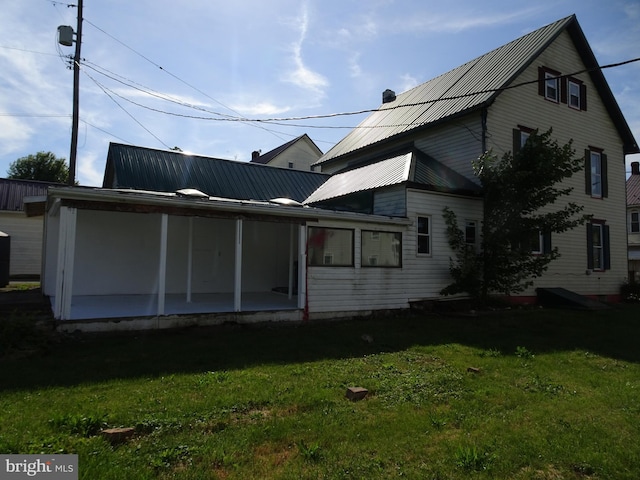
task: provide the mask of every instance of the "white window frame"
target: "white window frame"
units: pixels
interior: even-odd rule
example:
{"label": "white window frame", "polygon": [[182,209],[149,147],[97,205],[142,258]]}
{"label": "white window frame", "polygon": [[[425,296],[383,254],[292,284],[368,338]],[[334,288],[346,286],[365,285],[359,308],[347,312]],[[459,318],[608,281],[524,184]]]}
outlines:
{"label": "white window frame", "polygon": [[[416,222],[416,254],[420,256],[432,256],[432,227],[431,216],[425,215],[418,215]],[[427,252],[420,252],[420,238],[427,238]],[[420,224],[420,219],[425,219],[427,227],[427,232],[419,232]]]}
{"label": "white window frame", "polygon": [[[560,97],[559,79],[557,75],[549,72],[545,72],[545,84],[544,93],[545,99],[549,100],[556,103],[559,103]],[[555,94],[551,95],[550,92],[555,92]]]}
{"label": "white window frame", "polygon": [[[537,249],[533,249],[531,250],[531,254],[536,255],[542,255],[544,252],[544,239],[543,235],[541,231],[538,231],[538,240]],[[533,238],[532,240],[532,245],[530,246],[533,246],[534,240]]]}
{"label": "white window frame", "polygon": [[[599,223],[593,223],[592,225],[593,267],[594,271],[604,271],[604,243],[603,239],[604,235],[603,229],[603,225]],[[595,241],[597,236],[598,242]]]}
{"label": "white window frame", "polygon": [[629,232],[632,233],[640,233],[640,212],[638,211],[631,211],[630,214],[630,219]]}
{"label": "white window frame", "polygon": [[[567,102],[569,107],[577,110],[581,110],[582,105],[581,88],[581,84],[573,80],[569,79],[567,82]],[[577,101],[573,102],[574,97]]]}
{"label": "white window frame", "polygon": [[602,155],[599,151],[590,150],[591,183],[591,196],[595,198],[602,198],[603,191],[602,178]]}
{"label": "white window frame", "polygon": [[[477,245],[477,232],[478,234],[477,225],[477,221],[475,220],[465,220],[465,229],[464,233],[465,243],[470,246],[476,247]],[[473,229],[473,240],[471,243],[469,240],[468,230],[471,226]]]}

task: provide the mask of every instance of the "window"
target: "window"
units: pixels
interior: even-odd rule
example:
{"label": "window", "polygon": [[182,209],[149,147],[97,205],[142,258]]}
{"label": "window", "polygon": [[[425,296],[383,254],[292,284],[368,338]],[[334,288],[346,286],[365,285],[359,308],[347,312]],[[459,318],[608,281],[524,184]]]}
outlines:
{"label": "window", "polygon": [[431,254],[430,217],[417,217],[417,254]]}
{"label": "window", "polygon": [[569,107],[578,110],[587,111],[586,104],[587,106],[586,97],[586,85],[580,80],[573,78],[568,78],[566,82],[566,88],[567,92],[562,91],[561,100],[562,103],[567,103]]}
{"label": "window", "polygon": [[362,267],[402,267],[402,240],[401,233],[397,232],[388,232],[366,231],[361,231],[361,263]]}
{"label": "window", "polygon": [[606,198],[608,194],[607,165],[607,157],[602,150],[595,147],[591,147],[585,151],[585,171],[586,193],[595,198]]}
{"label": "window", "polygon": [[544,67],[539,67],[538,74],[538,82],[539,94],[543,96],[546,99],[556,103],[560,102],[560,72]]}
{"label": "window", "polygon": [[537,232],[532,235],[530,246],[530,250],[532,254],[536,255],[540,255],[544,253],[544,242],[542,232]]}
{"label": "window", "polygon": [[640,233],[640,212],[636,211],[632,211],[630,215],[630,233]]}
{"label": "window", "polygon": [[477,230],[476,225],[477,225],[475,220],[467,220],[465,223],[465,242],[467,245],[474,246],[476,245],[476,235]]}
{"label": "window", "polygon": [[513,141],[512,150],[514,154],[523,148],[529,138],[535,131],[534,129],[520,125],[518,125],[518,128],[512,130],[513,136]]}
{"label": "window", "polygon": [[311,266],[353,266],[354,262],[353,249],[353,230],[347,229],[328,228],[320,227],[308,227],[308,264]]}
{"label": "window", "polygon": [[294,167],[294,163],[292,162],[288,162],[288,167],[289,169],[293,169]]}
{"label": "window", "polygon": [[609,234],[609,226],[602,221],[595,220],[587,224],[587,268],[591,270],[601,271],[610,269]]}
{"label": "window", "polygon": [[568,103],[570,107],[580,110],[581,104],[580,85],[574,81],[568,79]]}

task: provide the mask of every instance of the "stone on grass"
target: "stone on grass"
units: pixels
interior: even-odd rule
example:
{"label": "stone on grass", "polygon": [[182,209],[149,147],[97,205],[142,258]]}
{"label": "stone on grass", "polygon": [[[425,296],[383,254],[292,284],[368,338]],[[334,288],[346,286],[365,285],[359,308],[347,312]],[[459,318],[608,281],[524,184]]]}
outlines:
{"label": "stone on grass", "polygon": [[124,443],[132,437],[135,433],[135,429],[130,427],[126,427],[124,428],[112,428],[103,430],[100,432],[103,437],[113,445]]}
{"label": "stone on grass", "polygon": [[478,374],[482,372],[481,371],[480,368],[474,367],[468,367],[467,370],[467,372]]}
{"label": "stone on grass", "polygon": [[346,396],[349,400],[354,401],[358,401],[363,399],[367,396],[368,392],[369,391],[365,388],[359,387],[348,387],[347,389]]}

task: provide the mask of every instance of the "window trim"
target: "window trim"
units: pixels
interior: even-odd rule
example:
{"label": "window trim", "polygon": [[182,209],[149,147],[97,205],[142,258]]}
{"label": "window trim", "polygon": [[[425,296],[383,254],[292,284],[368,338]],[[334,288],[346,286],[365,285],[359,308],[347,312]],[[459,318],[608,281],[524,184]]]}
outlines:
{"label": "window trim", "polygon": [[[610,239],[609,226],[607,225],[605,220],[592,219],[589,223],[586,224],[587,238],[587,268],[592,271],[603,272],[611,269],[610,254]],[[594,228],[598,228],[600,231],[600,245],[598,246],[594,245],[593,236]],[[601,254],[597,256],[600,260],[600,266],[596,267],[596,248],[599,248]]]}
{"label": "window trim", "polygon": [[[542,66],[538,68],[538,93],[550,102],[558,104],[561,103],[561,72]],[[555,98],[548,95],[548,88],[551,82],[555,83]]]}
{"label": "window trim", "polygon": [[[471,219],[465,219],[465,227],[464,234],[465,244],[470,247],[477,248],[478,242],[478,224],[477,220]],[[468,229],[470,228],[470,224],[473,224],[473,241],[469,243]]]}
{"label": "window trim", "polygon": [[[595,199],[603,199],[608,197],[608,181],[607,164],[608,160],[604,150],[598,147],[590,146],[585,151],[585,193]],[[600,161],[600,192],[594,194],[593,188],[592,159],[592,154],[598,154]]]}
{"label": "window trim", "polygon": [[342,231],[350,232],[351,236],[351,263],[349,264],[344,263],[336,264],[332,263],[328,264],[324,262],[329,254],[333,258],[335,255],[334,251],[330,251],[323,249],[321,259],[322,263],[311,263],[312,256],[307,251],[307,266],[312,267],[334,267],[351,268],[355,267],[355,229],[325,226],[307,226],[307,249],[308,251],[313,248],[312,243],[313,236],[311,234],[311,230],[316,229]]}
{"label": "window trim", "polygon": [[[629,223],[629,233],[635,234],[636,233],[640,233],[640,211],[638,210],[633,210],[630,212]],[[634,214],[636,218],[634,219]],[[634,231],[634,227],[635,225],[635,229]]]}
{"label": "window trim", "polygon": [[[582,106],[583,102],[583,87],[583,82],[574,78],[570,77],[567,80],[567,105],[571,108],[579,111],[583,110]],[[573,105],[571,100],[573,96],[572,93],[572,86],[575,86],[577,89],[577,106]]]}
{"label": "window trim", "polygon": [[[432,248],[432,223],[430,215],[416,215],[416,256],[430,257],[433,255]],[[427,239],[428,252],[420,252],[420,237],[426,237]],[[426,219],[428,233],[422,233],[419,231],[420,219],[422,218]]]}

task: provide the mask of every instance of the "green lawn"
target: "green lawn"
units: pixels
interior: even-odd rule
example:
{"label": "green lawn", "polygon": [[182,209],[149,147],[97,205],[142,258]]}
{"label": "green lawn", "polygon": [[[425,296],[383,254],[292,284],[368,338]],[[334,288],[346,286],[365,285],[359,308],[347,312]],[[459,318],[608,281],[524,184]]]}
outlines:
{"label": "green lawn", "polygon": [[[624,306],[603,312],[540,310],[495,313],[477,318],[431,315],[285,326],[233,326],[123,335],[81,336],[35,343],[37,353],[9,350],[0,362],[0,453],[78,453],[82,479],[228,479],[301,478],[524,479],[640,479],[640,307]],[[136,427],[135,438],[114,447],[97,434],[101,428]],[[344,398],[347,386],[367,387],[369,397],[356,403]]]}

